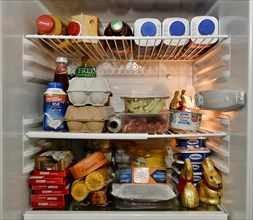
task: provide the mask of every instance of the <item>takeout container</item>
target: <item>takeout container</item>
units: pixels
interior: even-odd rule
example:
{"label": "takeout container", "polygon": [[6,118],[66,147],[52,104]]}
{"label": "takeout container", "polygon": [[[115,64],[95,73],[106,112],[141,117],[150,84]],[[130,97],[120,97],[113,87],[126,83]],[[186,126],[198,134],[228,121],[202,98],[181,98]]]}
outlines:
{"label": "takeout container", "polygon": [[98,107],[92,106],[77,107],[75,106],[68,106],[64,119],[67,123],[70,132],[89,133],[99,133],[103,132],[105,125],[106,120],[108,120],[111,116],[115,114],[113,107],[109,106]]}
{"label": "takeout container", "polygon": [[173,129],[185,130],[194,131],[198,131],[200,127],[202,116],[202,114],[193,112],[179,111],[173,111],[171,112],[171,116],[170,127]]}
{"label": "takeout container", "polygon": [[124,100],[125,112],[128,113],[157,113],[167,111],[166,107],[166,103],[169,97],[163,96],[159,97],[120,97]]}
{"label": "takeout container", "polygon": [[109,87],[109,84],[107,80],[103,78],[94,78],[74,77],[76,78],[72,78],[69,82],[69,87],[67,91],[68,97],[71,103],[75,106],[84,106],[90,104],[88,105],[99,106],[104,106],[108,101],[109,97],[111,94]]}
{"label": "takeout container", "polygon": [[121,120],[122,128],[122,132],[125,133],[160,133],[167,132],[169,127],[170,112],[162,112],[160,113],[149,113],[145,114],[135,113],[120,113],[119,116]]}

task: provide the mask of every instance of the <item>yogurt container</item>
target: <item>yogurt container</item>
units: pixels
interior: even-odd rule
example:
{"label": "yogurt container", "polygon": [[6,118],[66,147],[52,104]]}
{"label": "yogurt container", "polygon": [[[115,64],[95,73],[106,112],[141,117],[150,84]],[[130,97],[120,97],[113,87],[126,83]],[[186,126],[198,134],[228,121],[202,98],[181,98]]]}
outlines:
{"label": "yogurt container", "polygon": [[[180,172],[179,171],[175,171],[175,169],[173,173],[172,171],[171,177],[174,182],[178,183],[179,181],[180,176]],[[193,176],[193,184],[195,185],[201,180],[203,175],[201,174],[203,173],[194,173]]]}
{"label": "yogurt container", "polygon": [[[160,37],[161,35],[161,23],[158,19],[152,18],[139,18],[141,19],[137,19],[134,23],[134,37]],[[137,59],[143,59],[151,57],[155,55],[157,46],[161,43],[161,39],[135,39],[134,57]]]}
{"label": "yogurt container", "polygon": [[200,127],[202,116],[202,114],[193,112],[179,111],[172,111],[171,118],[170,126],[172,129],[187,130],[194,131],[198,131]]}
{"label": "yogurt container", "polygon": [[[195,16],[197,17],[193,17],[190,22],[190,32],[191,36],[204,36],[202,35],[211,36],[216,36],[219,34],[218,31],[218,19],[212,16]],[[196,44],[213,44],[217,42],[218,40],[218,38],[200,39],[194,38],[190,39]]]}
{"label": "yogurt container", "polygon": [[187,158],[188,158],[192,161],[190,162],[201,162],[210,155],[211,151],[210,149],[205,147],[206,148],[201,147],[196,149],[192,148],[177,148],[178,154],[178,159],[183,161]]}
{"label": "yogurt container", "polygon": [[[180,171],[182,170],[184,165],[184,161],[180,160],[176,160],[172,163],[172,167],[175,168]],[[201,166],[201,162],[191,162],[193,169],[194,172],[197,173],[202,172]]]}
{"label": "yogurt container", "polygon": [[180,138],[176,139],[177,147],[181,147],[185,148],[189,147],[193,148],[206,147],[205,141],[206,139],[206,137],[200,137],[197,139],[182,139]]}

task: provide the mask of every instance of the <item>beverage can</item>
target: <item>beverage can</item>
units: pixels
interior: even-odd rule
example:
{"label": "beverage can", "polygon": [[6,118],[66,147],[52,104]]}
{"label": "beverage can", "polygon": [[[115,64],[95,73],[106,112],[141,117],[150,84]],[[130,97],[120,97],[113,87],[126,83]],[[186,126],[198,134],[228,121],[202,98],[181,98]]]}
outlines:
{"label": "beverage can", "polygon": [[46,131],[64,131],[66,130],[66,126],[64,122],[64,118],[67,108],[67,95],[63,90],[63,84],[58,82],[49,82],[48,84],[48,88],[44,94],[44,112],[43,125],[43,129]]}

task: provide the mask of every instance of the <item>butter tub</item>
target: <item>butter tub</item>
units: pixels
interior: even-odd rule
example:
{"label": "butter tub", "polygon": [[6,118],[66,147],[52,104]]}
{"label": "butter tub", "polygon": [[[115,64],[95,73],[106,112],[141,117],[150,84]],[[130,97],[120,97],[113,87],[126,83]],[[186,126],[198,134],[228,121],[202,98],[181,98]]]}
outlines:
{"label": "butter tub", "polygon": [[195,132],[199,130],[201,122],[202,116],[202,114],[193,112],[179,111],[172,111],[171,113],[170,128],[173,129],[184,130],[189,131],[193,131]]}
{"label": "butter tub", "polygon": [[65,115],[64,119],[67,123],[70,132],[87,133],[102,133],[104,129],[106,120],[107,120],[112,116],[115,114],[113,107],[109,106],[98,107],[92,106],[82,106],[84,107],[69,106]]}

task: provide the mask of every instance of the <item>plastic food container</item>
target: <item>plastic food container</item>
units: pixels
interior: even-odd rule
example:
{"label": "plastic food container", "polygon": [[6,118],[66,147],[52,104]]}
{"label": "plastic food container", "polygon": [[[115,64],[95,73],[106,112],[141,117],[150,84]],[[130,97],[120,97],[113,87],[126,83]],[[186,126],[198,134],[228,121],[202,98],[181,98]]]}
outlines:
{"label": "plastic food container", "polygon": [[[193,176],[193,184],[195,185],[201,180],[203,176],[202,173],[194,173]],[[177,183],[179,182],[180,172],[177,173],[174,169],[174,171],[171,175],[172,180],[175,180],[173,181]]]}
{"label": "plastic food container", "polygon": [[121,120],[122,126],[122,132],[125,133],[163,133],[168,131],[169,125],[169,119],[170,117],[169,112],[164,112],[160,113],[151,113],[147,114],[133,113],[120,113],[119,115]]}
{"label": "plastic food container", "polygon": [[[180,171],[183,169],[184,165],[184,161],[180,160],[176,160],[172,163],[172,167],[173,167]],[[197,173],[200,172],[202,172],[201,166],[201,162],[191,162],[192,168],[193,166],[193,171]]]}
{"label": "plastic food container", "polygon": [[165,148],[164,147],[148,146],[139,146],[135,147],[132,147],[130,150],[130,161],[132,166],[135,167],[164,167],[165,165],[165,157],[167,156],[167,152]]}
{"label": "plastic food container", "polygon": [[64,119],[67,123],[70,132],[89,133],[101,133],[104,129],[105,125],[105,121],[109,119],[111,116],[115,114],[114,111],[113,107],[109,106],[99,107],[91,106],[77,107],[73,106],[69,106],[65,115]]}
{"label": "plastic food container", "polygon": [[157,113],[167,111],[166,107],[166,103],[169,97],[163,96],[161,97],[122,97],[120,98],[124,99],[125,111],[127,113]]}
{"label": "plastic food container", "polygon": [[99,106],[104,106],[107,102],[111,93],[109,89],[109,85],[106,79],[102,78],[84,78],[74,77],[76,78],[72,78],[69,82],[69,87],[67,91],[70,102],[75,106],[84,106],[90,104],[88,105]]}
{"label": "plastic food container", "polygon": [[202,116],[202,114],[193,112],[177,111],[172,111],[171,118],[170,126],[172,129],[187,130],[194,131],[198,131],[200,127]]}
{"label": "plastic food container", "polygon": [[206,139],[206,137],[200,137],[196,139],[176,139],[177,147],[181,147],[185,148],[188,147],[195,148],[202,147],[206,147],[205,141]]}
{"label": "plastic food container", "polygon": [[178,159],[183,161],[187,158],[188,158],[192,161],[190,162],[201,162],[210,155],[211,151],[210,149],[205,147],[206,148],[201,147],[196,149],[192,148],[177,148],[178,154]]}

